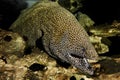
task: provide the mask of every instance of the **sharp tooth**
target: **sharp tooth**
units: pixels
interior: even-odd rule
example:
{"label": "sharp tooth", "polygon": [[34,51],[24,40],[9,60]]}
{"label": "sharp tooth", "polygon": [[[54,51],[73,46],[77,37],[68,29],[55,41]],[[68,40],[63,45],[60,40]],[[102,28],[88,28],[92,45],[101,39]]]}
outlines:
{"label": "sharp tooth", "polygon": [[83,59],[85,62],[85,66],[88,67],[90,66],[86,58],[83,58]]}
{"label": "sharp tooth", "polygon": [[99,61],[95,60],[87,59],[89,63],[95,63]]}

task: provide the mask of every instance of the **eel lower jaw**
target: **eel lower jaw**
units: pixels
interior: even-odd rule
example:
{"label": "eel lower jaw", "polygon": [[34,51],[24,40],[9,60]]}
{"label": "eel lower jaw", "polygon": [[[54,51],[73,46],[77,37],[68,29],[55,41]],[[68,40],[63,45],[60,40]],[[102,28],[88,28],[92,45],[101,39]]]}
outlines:
{"label": "eel lower jaw", "polygon": [[80,70],[80,72],[90,75],[93,75],[94,73],[94,71],[90,64],[89,64],[87,59],[84,57],[79,56],[75,55],[68,55],[68,60],[70,64],[71,64]]}

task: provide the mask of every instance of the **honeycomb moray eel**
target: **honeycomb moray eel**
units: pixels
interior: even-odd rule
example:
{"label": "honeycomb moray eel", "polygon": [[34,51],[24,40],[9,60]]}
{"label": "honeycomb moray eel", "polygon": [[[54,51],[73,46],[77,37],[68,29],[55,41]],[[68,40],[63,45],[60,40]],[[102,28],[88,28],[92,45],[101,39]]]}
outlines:
{"label": "honeycomb moray eel", "polygon": [[62,7],[56,2],[45,2],[39,3],[41,2],[37,3],[30,8],[29,8],[22,12],[22,13],[16,21],[11,25],[10,29],[11,29],[15,32],[17,32],[23,36],[25,36],[28,38],[27,45],[30,46],[34,46],[36,45],[36,41],[37,39],[42,38],[42,43],[44,47],[44,48],[48,54],[56,59],[60,59],[62,61],[69,63],[77,68],[84,73],[86,73],[92,75],[94,72],[87,60],[88,59],[97,59],[98,57],[98,56],[92,44],[90,43],[88,35],[84,29],[79,23],[74,16],[74,15],[67,10]]}

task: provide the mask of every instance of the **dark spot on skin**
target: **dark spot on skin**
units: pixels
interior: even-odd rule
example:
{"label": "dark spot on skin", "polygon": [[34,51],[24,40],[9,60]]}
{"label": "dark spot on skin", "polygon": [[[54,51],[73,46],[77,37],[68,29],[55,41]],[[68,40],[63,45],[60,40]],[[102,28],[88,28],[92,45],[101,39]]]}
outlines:
{"label": "dark spot on skin", "polygon": [[4,40],[8,42],[10,42],[12,39],[12,37],[8,35],[4,37]]}
{"label": "dark spot on skin", "polygon": [[69,78],[71,79],[69,80],[75,80],[77,79],[73,76]]}
{"label": "dark spot on skin", "polygon": [[45,67],[46,66],[36,63],[32,64],[29,68],[30,70],[35,71],[39,71],[39,70],[43,71]]}

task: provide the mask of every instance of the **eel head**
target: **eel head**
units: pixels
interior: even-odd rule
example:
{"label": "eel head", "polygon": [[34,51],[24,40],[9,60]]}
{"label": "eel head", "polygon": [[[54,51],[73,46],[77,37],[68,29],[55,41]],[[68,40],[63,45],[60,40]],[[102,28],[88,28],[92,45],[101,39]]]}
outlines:
{"label": "eel head", "polygon": [[[67,57],[66,58],[67,58],[67,60],[69,61],[69,63],[76,67],[76,68],[80,69],[81,72],[85,73],[85,74],[93,75],[94,74],[94,71],[93,69],[89,63],[87,59],[85,54],[86,53],[85,49],[82,46],[81,49],[79,50],[79,53],[77,51],[74,51],[74,52],[72,51],[70,52],[66,55]],[[72,53],[73,52],[73,53]]]}

